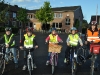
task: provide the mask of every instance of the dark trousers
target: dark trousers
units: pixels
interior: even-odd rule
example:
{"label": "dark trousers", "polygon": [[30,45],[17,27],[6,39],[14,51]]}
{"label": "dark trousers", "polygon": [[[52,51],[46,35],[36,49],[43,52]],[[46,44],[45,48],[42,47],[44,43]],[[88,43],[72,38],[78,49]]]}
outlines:
{"label": "dark trousers", "polygon": [[[65,57],[67,60],[70,60],[70,53],[71,53],[71,55],[74,55],[73,53],[74,53],[74,49],[73,48],[75,48],[75,54],[77,54],[77,47],[70,47],[70,46],[67,46],[67,48],[65,52]],[[72,51],[70,52],[70,50]],[[72,56],[72,57],[74,57]],[[71,49],[72,49],[72,50]]]}

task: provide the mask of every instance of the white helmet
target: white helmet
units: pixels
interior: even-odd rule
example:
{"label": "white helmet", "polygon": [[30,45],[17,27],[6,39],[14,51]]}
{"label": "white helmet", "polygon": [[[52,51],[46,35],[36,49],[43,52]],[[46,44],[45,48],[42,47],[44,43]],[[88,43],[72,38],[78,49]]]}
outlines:
{"label": "white helmet", "polygon": [[77,30],[76,27],[72,27],[71,30]]}

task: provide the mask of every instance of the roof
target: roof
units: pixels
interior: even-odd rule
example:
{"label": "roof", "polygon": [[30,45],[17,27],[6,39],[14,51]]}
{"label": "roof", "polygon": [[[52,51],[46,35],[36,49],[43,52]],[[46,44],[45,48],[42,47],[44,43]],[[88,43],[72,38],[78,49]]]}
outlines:
{"label": "roof", "polygon": [[16,5],[14,6],[10,5],[9,11],[17,12],[17,11],[21,8]]}
{"label": "roof", "polygon": [[[92,21],[96,21],[96,15],[92,15],[91,17],[90,24],[91,22]],[[97,15],[97,23],[99,23],[100,15]]]}
{"label": "roof", "polygon": [[[82,6],[68,6],[70,7],[67,6],[65,7],[56,7],[51,9],[54,11],[74,11],[78,8]],[[36,9],[34,10],[28,10],[28,13],[34,13],[38,10],[40,9]]]}

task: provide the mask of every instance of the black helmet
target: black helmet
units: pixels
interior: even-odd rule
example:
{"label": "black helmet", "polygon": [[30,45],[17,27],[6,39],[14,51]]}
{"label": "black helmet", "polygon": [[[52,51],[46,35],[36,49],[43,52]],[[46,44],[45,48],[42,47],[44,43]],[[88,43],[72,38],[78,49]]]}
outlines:
{"label": "black helmet", "polygon": [[6,26],[5,31],[11,31],[13,30],[9,27],[7,27]]}
{"label": "black helmet", "polygon": [[34,30],[30,27],[29,27],[25,30],[28,32],[32,32]]}

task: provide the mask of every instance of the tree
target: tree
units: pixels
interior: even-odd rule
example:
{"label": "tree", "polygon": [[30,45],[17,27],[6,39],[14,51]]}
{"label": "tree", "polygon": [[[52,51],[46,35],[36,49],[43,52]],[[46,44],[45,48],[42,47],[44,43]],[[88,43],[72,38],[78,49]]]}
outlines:
{"label": "tree", "polygon": [[0,0],[0,23],[6,23],[8,21],[9,17],[9,13],[8,8],[9,10],[9,5],[7,3],[6,4],[4,0]]}
{"label": "tree", "polygon": [[24,29],[25,27],[25,22],[26,24],[29,20],[27,17],[27,10],[22,8],[20,8],[20,9],[17,13],[17,20],[21,22],[22,22],[23,26]]}
{"label": "tree", "polygon": [[38,20],[42,23],[45,24],[45,29],[47,24],[48,25],[47,23],[52,21],[54,18],[54,13],[51,8],[50,2],[46,1],[45,0],[44,5],[39,9],[41,10],[36,11],[36,14],[35,15]]}
{"label": "tree", "polygon": [[82,28],[87,28],[88,27],[88,23],[87,20],[84,19],[82,23]]}
{"label": "tree", "polygon": [[79,28],[80,23],[78,19],[75,19],[75,21],[74,25],[78,30],[78,26]]}

